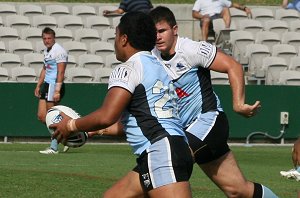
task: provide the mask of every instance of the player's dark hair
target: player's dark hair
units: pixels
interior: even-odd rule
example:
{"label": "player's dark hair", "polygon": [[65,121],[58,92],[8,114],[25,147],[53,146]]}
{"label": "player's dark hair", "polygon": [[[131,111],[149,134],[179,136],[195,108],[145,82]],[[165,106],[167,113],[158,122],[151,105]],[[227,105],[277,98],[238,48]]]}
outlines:
{"label": "player's dark hair", "polygon": [[162,6],[158,6],[151,10],[149,14],[153,20],[155,24],[162,21],[166,21],[170,26],[170,27],[174,27],[177,23],[175,17],[173,13],[169,8]]}
{"label": "player's dark hair", "polygon": [[52,34],[55,38],[55,31],[52,29],[48,27],[45,27],[42,31],[42,36],[45,32],[45,34]]}
{"label": "player's dark hair", "polygon": [[156,40],[156,30],[155,25],[153,21],[149,15],[141,12],[129,12],[127,13],[121,17],[119,25],[118,24],[119,31],[121,35],[126,34],[128,38],[130,45],[136,49],[143,51],[150,51],[154,48]]}

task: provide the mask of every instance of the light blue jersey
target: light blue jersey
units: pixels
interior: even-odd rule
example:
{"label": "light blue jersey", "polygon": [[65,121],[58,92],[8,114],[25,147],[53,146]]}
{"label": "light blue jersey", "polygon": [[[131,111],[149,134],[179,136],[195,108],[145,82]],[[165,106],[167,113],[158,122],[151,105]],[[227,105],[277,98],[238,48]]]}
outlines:
{"label": "light blue jersey", "polygon": [[124,114],[122,121],[128,142],[132,147],[135,154],[139,155],[148,148],[155,142],[169,135],[185,136],[179,118],[174,115],[174,99],[170,91],[169,86],[171,80],[164,69],[163,65],[149,52],[142,51],[135,54],[124,63],[119,65],[115,68],[110,76],[109,83],[109,89],[113,87],[121,87],[132,93],[132,99]]}
{"label": "light blue jersey", "polygon": [[62,62],[66,62],[68,61],[68,57],[67,53],[59,44],[55,43],[52,47],[50,51],[48,52],[46,48],[44,51],[44,65],[46,69],[46,72],[44,81],[50,84],[54,84],[56,83],[57,75],[57,64]]}
{"label": "light blue jersey", "polygon": [[169,75],[173,80],[177,95],[178,95],[178,110],[183,126],[186,127],[190,125],[194,121],[204,113],[215,111],[223,111],[219,99],[213,90],[211,83],[209,67],[215,58],[217,50],[216,47],[206,42],[196,42],[186,38],[182,38],[178,37],[175,49],[176,54],[169,60],[163,60],[159,51],[155,48],[152,52],[157,58],[165,63],[165,68]]}

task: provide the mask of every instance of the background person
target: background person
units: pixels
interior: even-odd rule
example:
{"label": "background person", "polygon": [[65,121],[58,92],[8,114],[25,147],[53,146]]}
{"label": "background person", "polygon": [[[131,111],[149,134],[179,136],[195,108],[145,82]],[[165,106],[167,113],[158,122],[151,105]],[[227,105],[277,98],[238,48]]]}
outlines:
{"label": "background person", "polygon": [[200,26],[201,30],[202,38],[203,41],[207,41],[208,37],[210,31],[213,31],[212,24],[213,26],[212,22],[214,19],[223,18],[225,25],[226,28],[229,28],[231,23],[231,17],[230,13],[229,8],[232,7],[245,11],[250,18],[252,17],[251,14],[251,10],[245,6],[241,5],[237,3],[234,3],[228,0],[196,0],[193,7],[192,12],[192,17],[198,20],[200,20]]}
{"label": "background person", "polygon": [[137,166],[124,177],[122,178],[105,193],[103,197],[132,197],[136,191],[143,192],[149,197],[182,198],[192,198],[190,186],[188,181],[192,172],[193,164],[193,160],[179,118],[173,113],[175,111],[169,87],[170,79],[167,74],[162,65],[150,52],[154,47],[156,39],[156,31],[155,26],[150,16],[141,12],[129,12],[122,16],[119,24],[116,29],[115,46],[116,58],[123,63],[117,66],[113,71],[109,79],[108,91],[105,98],[102,106],[93,112],[83,117],[76,119],[71,119],[62,113],[63,119],[59,123],[51,125],[55,130],[53,137],[60,141],[67,138],[71,132],[82,131],[92,131],[106,128],[117,122],[121,116],[122,121],[127,140],[132,147],[134,154],[138,155],[137,162]]}
{"label": "background person", "polygon": [[139,11],[146,12],[146,13],[150,11],[151,8],[153,8],[153,6],[150,0],[122,0],[119,5],[119,8],[115,10],[104,10],[103,12],[103,16],[107,16],[113,14],[122,14],[126,12]]}
{"label": "background person", "polygon": [[294,0],[290,2],[288,1],[290,0],[283,0],[282,5],[283,8],[288,9],[294,9],[300,12],[300,0]]}
{"label": "background person", "polygon": [[292,160],[294,167],[294,168],[288,171],[280,171],[280,174],[284,177],[288,178],[289,179],[297,179],[295,180],[300,181],[300,137],[294,144],[292,151]]}
{"label": "background person", "polygon": [[[55,31],[48,27],[45,27],[42,32],[42,36],[43,42],[46,48],[44,50],[44,65],[40,73],[39,79],[37,83],[36,87],[34,91],[35,96],[39,98],[38,106],[38,110],[37,117],[38,115],[38,120],[45,124],[45,120],[47,112],[50,108],[54,106],[59,104],[64,95],[65,89],[64,81],[66,68],[68,59],[68,55],[64,48],[55,42]],[[58,154],[58,144],[56,139],[51,139],[51,143],[50,147],[44,150],[40,151],[41,154]],[[67,151],[69,147],[65,147],[64,150]]]}

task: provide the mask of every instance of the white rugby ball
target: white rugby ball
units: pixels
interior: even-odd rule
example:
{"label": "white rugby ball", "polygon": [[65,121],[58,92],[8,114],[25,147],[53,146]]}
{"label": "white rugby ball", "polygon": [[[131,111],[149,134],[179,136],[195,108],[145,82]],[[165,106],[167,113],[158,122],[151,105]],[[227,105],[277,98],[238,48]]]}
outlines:
{"label": "white rugby ball", "polygon": [[[54,106],[48,110],[46,117],[46,125],[51,135],[54,133],[54,130],[48,127],[52,124],[57,123],[59,123],[62,119],[62,115],[61,117],[60,112],[62,112],[66,114],[68,116],[74,119],[80,118],[80,115],[75,111],[71,108],[66,106],[60,105],[56,105],[58,106]],[[66,144],[67,146],[75,148],[75,147],[79,147],[85,144],[88,138],[88,136],[86,132],[78,132],[74,133],[71,133],[66,142]]]}

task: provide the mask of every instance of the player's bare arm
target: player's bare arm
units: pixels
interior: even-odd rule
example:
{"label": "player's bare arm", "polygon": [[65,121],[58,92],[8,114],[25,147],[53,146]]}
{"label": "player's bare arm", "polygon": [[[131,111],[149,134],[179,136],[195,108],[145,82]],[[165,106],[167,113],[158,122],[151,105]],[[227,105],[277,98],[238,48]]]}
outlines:
{"label": "player's bare arm", "polygon": [[240,64],[231,57],[227,55],[220,51],[218,51],[216,57],[214,61],[210,67],[210,69],[218,72],[227,73],[229,78],[230,85],[232,90],[233,100],[233,107],[234,111],[246,117],[251,117],[255,115],[260,108],[261,107],[260,102],[261,101],[256,101],[253,105],[245,104],[245,85],[243,69],[241,64]]}
{"label": "player's bare arm", "polygon": [[57,64],[57,77],[55,91],[53,98],[55,102],[59,102],[61,98],[60,96],[60,92],[65,75],[63,74],[65,74],[66,64],[65,62],[62,62]]}
{"label": "player's bare arm", "polygon": [[40,97],[40,88],[44,81],[45,75],[45,67],[43,67],[40,73],[39,79],[36,86],[34,93],[36,97]]}
{"label": "player's bare arm", "polygon": [[54,124],[49,127],[56,129],[53,135],[59,142],[65,139],[69,136],[71,132],[84,131],[94,131],[107,128],[117,122],[121,116],[122,112],[126,108],[130,101],[132,96],[131,93],[124,89],[119,87],[112,87],[108,92],[101,107],[95,111],[81,118],[72,121],[64,118],[58,124]]}
{"label": "player's bare arm", "polygon": [[295,167],[300,166],[300,138],[298,138],[298,139],[294,144],[292,155],[292,160]]}

